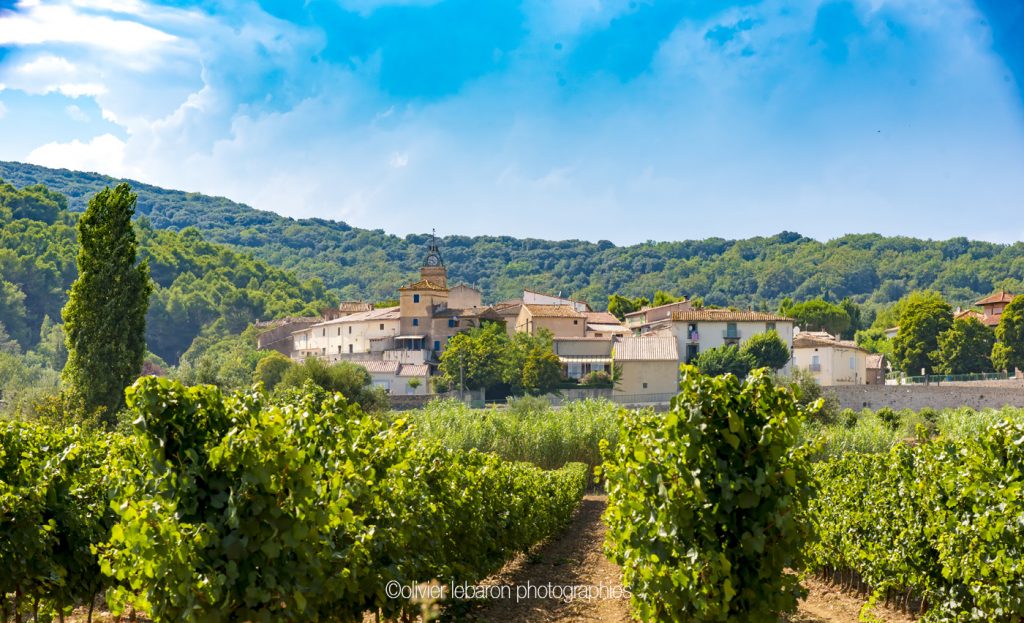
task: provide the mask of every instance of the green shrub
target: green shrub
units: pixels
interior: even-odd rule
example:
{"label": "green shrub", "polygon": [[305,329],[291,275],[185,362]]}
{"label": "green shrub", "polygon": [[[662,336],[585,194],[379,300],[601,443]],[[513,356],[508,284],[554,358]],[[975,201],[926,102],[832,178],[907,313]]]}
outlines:
{"label": "green shrub", "polygon": [[797,447],[800,425],[804,415],[790,390],[777,386],[767,370],[757,371],[743,384],[734,376],[708,377],[690,365],[682,368],[681,393],[673,399],[669,413],[621,412],[619,443],[608,447],[603,468],[609,494],[606,551],[623,568],[624,582],[631,589],[634,609],[642,621],[778,622],[780,613],[794,611],[802,591],[796,576],[784,570],[801,567],[801,551],[810,534],[803,517],[810,486],[809,466],[805,450]]}

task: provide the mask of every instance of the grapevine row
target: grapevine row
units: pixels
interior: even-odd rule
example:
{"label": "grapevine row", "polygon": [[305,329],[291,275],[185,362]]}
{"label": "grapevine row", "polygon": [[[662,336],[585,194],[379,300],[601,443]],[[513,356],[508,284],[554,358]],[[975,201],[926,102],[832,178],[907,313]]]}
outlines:
{"label": "grapevine row", "polygon": [[190,387],[148,376],[128,390],[128,403],[137,416],[135,435],[86,436],[77,431],[58,433],[41,425],[0,423],[0,564],[15,571],[0,584],[6,619],[16,606],[24,614],[28,604],[62,615],[74,604],[90,602],[102,590],[115,613],[137,607],[156,621],[358,621],[369,611],[393,617],[412,612],[416,605],[387,597],[388,583],[410,586],[425,581],[473,582],[493,572],[512,556],[563,527],[580,500],[587,478],[585,465],[573,463],[552,472],[476,452],[453,451],[421,439],[401,421],[388,426],[337,396],[273,405],[259,392],[227,396],[208,386]]}
{"label": "grapevine row", "polygon": [[884,598],[901,606],[924,612],[925,621],[961,622],[970,621],[1016,622],[1024,619],[1024,424],[1005,422],[990,427],[976,439],[937,439],[897,445],[885,454],[846,454],[814,466],[818,493],[810,512],[819,541],[808,547],[808,564],[831,579],[869,588],[877,600]]}

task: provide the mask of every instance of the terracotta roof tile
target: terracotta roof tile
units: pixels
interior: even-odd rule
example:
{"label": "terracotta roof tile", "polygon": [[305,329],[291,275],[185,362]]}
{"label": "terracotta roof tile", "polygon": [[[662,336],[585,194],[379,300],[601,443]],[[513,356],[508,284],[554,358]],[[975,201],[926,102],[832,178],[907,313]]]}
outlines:
{"label": "terracotta roof tile", "polygon": [[432,291],[443,291],[448,292],[447,288],[427,280],[421,280],[400,288],[399,291],[427,290]]}
{"label": "terracotta roof tile", "polygon": [[523,304],[533,317],[550,317],[573,318],[585,318],[585,314],[577,311],[571,306],[567,305],[551,305]]}
{"label": "terracotta roof tile", "polygon": [[672,313],[672,320],[685,322],[696,321],[718,321],[741,322],[795,322],[792,318],[778,314],[754,311],[736,311],[724,309],[704,309],[676,312]]}
{"label": "terracotta roof tile", "polygon": [[975,305],[980,306],[988,304],[1004,303],[1008,303],[1012,301],[1015,296],[1003,290],[998,293],[988,296],[976,302]]}

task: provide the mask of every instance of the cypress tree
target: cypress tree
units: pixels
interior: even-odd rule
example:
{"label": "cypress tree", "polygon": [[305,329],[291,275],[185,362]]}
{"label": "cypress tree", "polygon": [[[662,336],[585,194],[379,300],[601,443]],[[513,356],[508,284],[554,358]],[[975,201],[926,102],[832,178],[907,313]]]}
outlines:
{"label": "cypress tree", "polygon": [[90,413],[104,408],[104,419],[110,423],[124,403],[124,389],[140,374],[145,353],[145,320],[151,289],[148,262],[137,263],[137,242],[131,220],[135,210],[137,197],[126,182],[114,188],[106,188],[91,199],[78,224],[79,252],[77,258],[78,276],[70,289],[68,301],[62,312],[68,357],[61,379],[73,398]]}

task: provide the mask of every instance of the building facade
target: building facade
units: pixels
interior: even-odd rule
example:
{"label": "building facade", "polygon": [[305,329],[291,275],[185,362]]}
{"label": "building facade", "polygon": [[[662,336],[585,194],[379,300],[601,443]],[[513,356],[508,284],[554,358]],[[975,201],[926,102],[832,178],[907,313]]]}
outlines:
{"label": "building facade", "polygon": [[726,345],[741,346],[754,335],[775,331],[788,348],[792,349],[794,330],[794,319],[782,315],[765,312],[718,309],[704,309],[672,312],[671,322],[661,322],[645,327],[649,331],[665,332],[667,330],[676,340],[681,361],[689,363],[701,352]]}
{"label": "building facade", "polygon": [[825,332],[799,332],[793,339],[793,364],[798,369],[808,371],[821,386],[860,385],[868,384],[867,361],[869,353],[851,341],[844,341]]}

